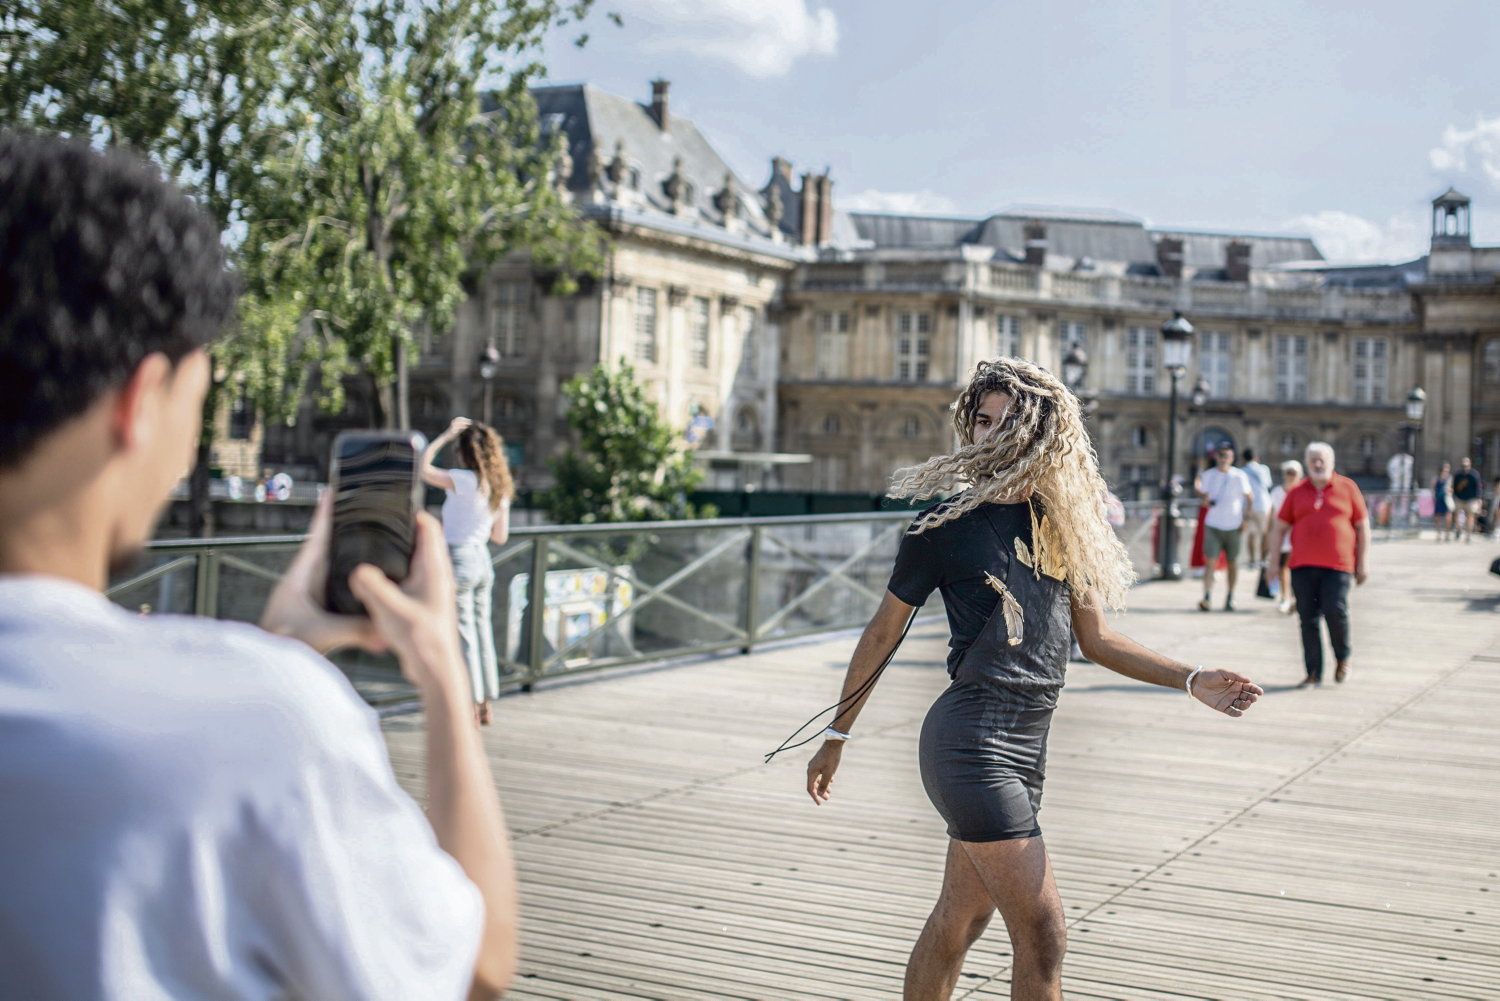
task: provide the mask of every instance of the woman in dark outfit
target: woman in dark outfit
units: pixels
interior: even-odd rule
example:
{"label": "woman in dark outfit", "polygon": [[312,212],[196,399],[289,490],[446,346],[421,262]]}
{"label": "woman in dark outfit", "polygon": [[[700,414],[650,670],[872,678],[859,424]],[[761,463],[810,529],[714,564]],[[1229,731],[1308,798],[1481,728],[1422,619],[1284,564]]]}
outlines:
{"label": "woman in dark outfit", "polygon": [[1180,690],[1230,717],[1242,716],[1263,692],[1246,677],[1232,672],[1191,667],[1155,653],[1112,629],[1103,611],[1119,608],[1134,577],[1128,556],[1101,513],[1105,487],[1074,396],[1046,371],[1020,360],[982,364],[956,404],[953,418],[960,448],[896,473],[891,494],[902,497],[958,496],[920,512],[902,543],[887,595],[857,644],[844,684],[845,704],[808,767],[807,789],[816,804],[826,801],[849,732],[881,666],[889,659],[912,616],[935,588],[942,591],[952,631],[947,667],[954,682],[932,706],[919,738],[921,773],[928,795],[946,822],[950,839],[942,893],[913,950],[906,973],[906,999],[949,998],[968,950],[998,909],[1013,942],[1012,999],[1060,998],[1065,918],[1038,823],[1049,723],[1062,683],[1073,632],[1089,660],[1132,678]]}

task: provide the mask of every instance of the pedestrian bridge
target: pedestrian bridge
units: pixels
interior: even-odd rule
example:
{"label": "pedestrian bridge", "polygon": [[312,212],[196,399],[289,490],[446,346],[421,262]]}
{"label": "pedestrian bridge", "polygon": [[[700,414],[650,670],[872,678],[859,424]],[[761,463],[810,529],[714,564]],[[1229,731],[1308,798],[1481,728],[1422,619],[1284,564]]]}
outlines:
{"label": "pedestrian bridge", "polygon": [[[1243,721],[1217,716],[1181,694],[1134,683],[1090,664],[1074,665],[1055,720],[1042,822],[1071,928],[1065,983],[1069,998],[1491,998],[1500,979],[1500,745],[1493,707],[1500,704],[1500,580],[1484,573],[1500,546],[1383,542],[1372,550],[1372,581],[1353,595],[1354,654],[1349,682],[1302,692],[1297,626],[1241,585],[1239,613],[1196,612],[1197,582],[1141,585],[1121,627],[1175,657],[1243,670],[1266,687],[1268,695]],[[835,700],[855,632],[766,641],[748,656],[716,656],[668,667],[637,665],[600,677],[566,679],[502,699],[485,737],[515,840],[526,923],[517,998],[899,998],[904,961],[939,887],[945,834],[917,779],[915,743],[924,711],[943,687],[944,625],[919,620],[860,720],[828,805],[814,808],[802,790],[807,748],[763,765],[760,757],[813,712]],[[970,955],[956,998],[1006,998],[1009,948],[997,923]],[[384,722],[401,781],[421,797],[422,718],[400,714]]]}

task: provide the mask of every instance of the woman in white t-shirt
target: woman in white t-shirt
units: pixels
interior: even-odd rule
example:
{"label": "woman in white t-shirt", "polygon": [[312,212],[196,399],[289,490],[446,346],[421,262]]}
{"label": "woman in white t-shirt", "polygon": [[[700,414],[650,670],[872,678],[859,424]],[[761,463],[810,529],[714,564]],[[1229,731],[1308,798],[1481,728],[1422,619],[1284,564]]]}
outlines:
{"label": "woman in white t-shirt", "polygon": [[[1302,464],[1295,460],[1288,460],[1280,465],[1282,482],[1273,487],[1269,496],[1269,518],[1274,522],[1289,491],[1301,483],[1303,476]],[[1294,600],[1290,582],[1290,570],[1288,556],[1292,548],[1291,531],[1285,531],[1282,537],[1279,581],[1268,581],[1268,586],[1276,588],[1279,599],[1279,610],[1284,614],[1290,614],[1294,609]]]}
{"label": "woman in white t-shirt", "polygon": [[[488,543],[502,544],[508,539],[510,505],[514,490],[500,435],[492,428],[459,416],[429,445],[423,456],[421,474],[425,483],[446,490],[441,517],[454,568],[460,640],[476,704],[476,719],[483,725],[491,722],[491,700],[499,696],[499,677],[493,625],[494,568],[489,556]],[[432,462],[441,449],[456,438],[460,467],[446,469],[435,467]]]}

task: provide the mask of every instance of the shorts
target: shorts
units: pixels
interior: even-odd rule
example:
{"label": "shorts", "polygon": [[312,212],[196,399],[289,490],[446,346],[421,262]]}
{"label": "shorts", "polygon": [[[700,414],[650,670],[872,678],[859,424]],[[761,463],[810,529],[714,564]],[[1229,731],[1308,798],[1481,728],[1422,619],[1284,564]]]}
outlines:
{"label": "shorts", "polygon": [[921,778],[928,796],[946,823],[948,836],[962,842],[987,842],[1040,836],[1038,816],[1045,773],[1046,744],[1056,695],[1014,691],[978,682],[956,681],[934,702],[923,724],[919,742]]}
{"label": "shorts", "polygon": [[1236,563],[1239,559],[1241,547],[1241,529],[1228,530],[1205,527],[1203,546],[1204,558],[1208,565],[1213,566],[1221,550],[1230,563]]}

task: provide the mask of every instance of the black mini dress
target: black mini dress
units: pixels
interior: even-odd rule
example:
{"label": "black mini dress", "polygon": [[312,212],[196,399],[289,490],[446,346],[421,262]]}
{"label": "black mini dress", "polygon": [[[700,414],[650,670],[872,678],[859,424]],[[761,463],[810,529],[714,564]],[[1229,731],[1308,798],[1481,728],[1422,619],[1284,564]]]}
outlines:
{"label": "black mini dress", "polygon": [[[984,518],[990,529],[984,552],[969,552],[985,568],[985,583],[997,593],[994,607],[975,639],[949,663],[953,682],[928,711],[920,736],[920,772],[927,794],[946,823],[949,836],[960,841],[982,842],[1039,836],[1038,817],[1045,772],[1046,748],[1051,719],[1063,683],[1072,639],[1070,591],[1065,581],[1042,571],[1027,539],[997,527],[997,519],[982,507],[959,519]],[[983,533],[963,533],[977,542]]]}

